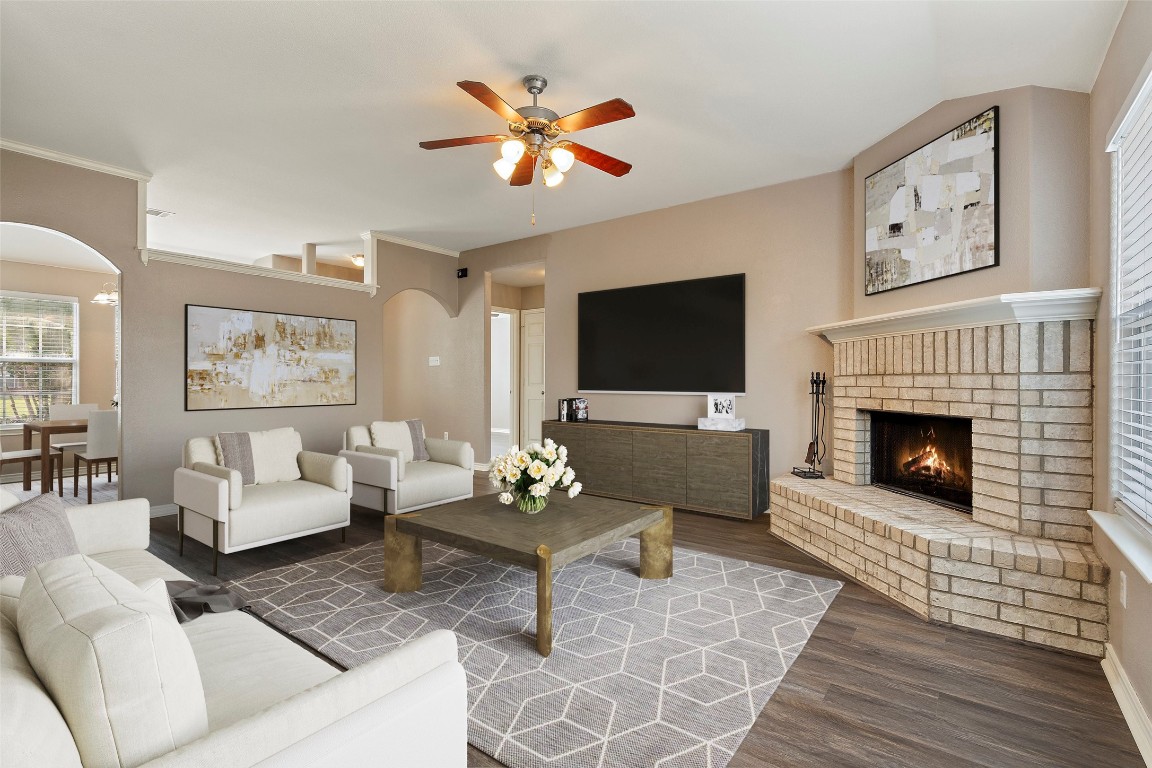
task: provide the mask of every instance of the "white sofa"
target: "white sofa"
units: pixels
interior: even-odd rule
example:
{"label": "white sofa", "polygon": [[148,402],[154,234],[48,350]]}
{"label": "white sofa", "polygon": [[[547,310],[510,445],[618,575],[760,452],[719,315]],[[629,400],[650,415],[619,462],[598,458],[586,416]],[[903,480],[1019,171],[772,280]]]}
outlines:
{"label": "white sofa", "polygon": [[221,466],[216,441],[213,437],[189,438],[184,447],[182,466],[174,471],[174,500],[179,509],[180,551],[183,555],[183,536],[187,535],[213,548],[213,574],[218,574],[218,556],[298,537],[346,527],[350,524],[350,507],[353,484],[352,467],[341,457],[300,450],[300,435],[291,429],[280,429],[251,435],[261,435],[278,446],[291,471],[269,475],[271,481],[257,473],[255,484],[244,484],[240,471]]}
{"label": "white sofa", "polygon": [[[452,632],[436,631],[415,640],[393,652],[343,673],[249,614],[235,611],[203,616],[172,631],[183,632],[190,643],[205,702],[208,732],[168,752],[139,763],[150,767],[225,768],[244,766],[381,766],[447,768],[466,765],[466,683]],[[76,734],[61,710],[75,712],[76,700],[58,708],[31,664],[16,627],[24,578],[9,576],[0,581],[4,596],[0,608],[0,762],[5,768],[48,768],[83,765],[77,742],[89,737]],[[180,580],[188,578],[146,551],[149,541],[149,504],[144,498],[68,509],[68,516],[80,551],[135,584],[154,579]],[[0,510],[15,503],[15,497],[0,490]],[[88,762],[89,768],[109,762]],[[92,727],[79,725],[83,735]]]}
{"label": "white sofa", "polygon": [[344,435],[344,449],[338,454],[351,466],[354,480],[351,503],[390,514],[405,513],[473,496],[474,450],[468,442],[424,437],[422,443],[428,455],[428,460],[414,460],[414,449],[407,422],[375,422],[371,425],[350,427]]}

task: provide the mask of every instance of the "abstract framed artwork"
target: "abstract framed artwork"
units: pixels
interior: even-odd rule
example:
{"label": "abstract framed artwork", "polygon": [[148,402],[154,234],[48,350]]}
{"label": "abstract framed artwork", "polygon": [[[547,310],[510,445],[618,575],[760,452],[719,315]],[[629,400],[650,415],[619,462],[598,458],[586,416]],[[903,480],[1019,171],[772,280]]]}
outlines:
{"label": "abstract framed artwork", "polygon": [[195,305],[187,304],[186,310],[185,370],[186,374],[185,411],[337,405],[354,405],[356,401],[356,322],[348,320]]}
{"label": "abstract framed artwork", "polygon": [[998,107],[993,106],[901,159],[867,177],[865,184],[865,296],[998,265],[998,162],[997,149]]}

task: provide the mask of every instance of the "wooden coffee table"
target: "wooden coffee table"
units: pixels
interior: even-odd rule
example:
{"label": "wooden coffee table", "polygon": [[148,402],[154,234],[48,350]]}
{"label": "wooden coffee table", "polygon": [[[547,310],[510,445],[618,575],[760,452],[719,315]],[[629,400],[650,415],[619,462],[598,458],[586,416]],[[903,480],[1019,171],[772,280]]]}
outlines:
{"label": "wooden coffee table", "polygon": [[552,651],[552,571],[615,542],[638,534],[640,541],[640,577],[648,579],[671,578],[673,569],[672,539],[673,524],[672,507],[646,506],[632,502],[582,495],[570,500],[563,491],[554,491],[546,508],[533,516],[521,512],[513,505],[501,505],[494,494],[449,503],[412,513],[385,516],[385,566],[384,589],[391,592],[416,592],[421,586],[421,542],[423,538],[537,571],[537,651],[545,657]]}

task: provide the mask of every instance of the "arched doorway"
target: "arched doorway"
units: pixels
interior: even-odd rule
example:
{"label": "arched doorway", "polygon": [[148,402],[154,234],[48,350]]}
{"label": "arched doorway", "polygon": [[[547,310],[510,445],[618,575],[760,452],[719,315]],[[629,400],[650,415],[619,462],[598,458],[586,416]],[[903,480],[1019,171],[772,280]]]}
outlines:
{"label": "arched doorway", "polygon": [[[75,238],[55,230],[21,223],[0,222],[0,297],[2,304],[0,351],[0,438],[5,452],[23,448],[25,422],[48,419],[53,406],[88,404],[102,411],[119,407],[120,373],[119,270],[97,251]],[[119,498],[119,477],[105,475],[99,486],[94,482],[95,500]],[[18,483],[6,488],[25,496],[20,478],[11,476],[12,465],[6,465],[0,481]],[[85,443],[84,433],[52,437],[52,442]],[[37,466],[31,493],[41,492],[41,468]],[[86,500],[85,488],[77,498],[66,491],[66,500]],[[71,473],[71,455],[60,462],[67,473]]]}

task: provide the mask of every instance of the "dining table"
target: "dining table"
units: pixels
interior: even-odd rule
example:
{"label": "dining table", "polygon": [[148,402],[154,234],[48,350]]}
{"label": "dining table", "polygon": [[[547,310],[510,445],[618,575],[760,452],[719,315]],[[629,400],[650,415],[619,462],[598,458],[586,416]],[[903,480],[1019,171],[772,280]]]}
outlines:
{"label": "dining table", "polygon": [[52,489],[52,476],[49,459],[51,451],[51,438],[56,435],[65,434],[83,433],[87,431],[88,425],[88,419],[58,419],[54,420],[38,420],[25,422],[23,426],[23,449],[29,449],[33,448],[33,432],[40,433],[40,461],[41,493],[49,493]]}

